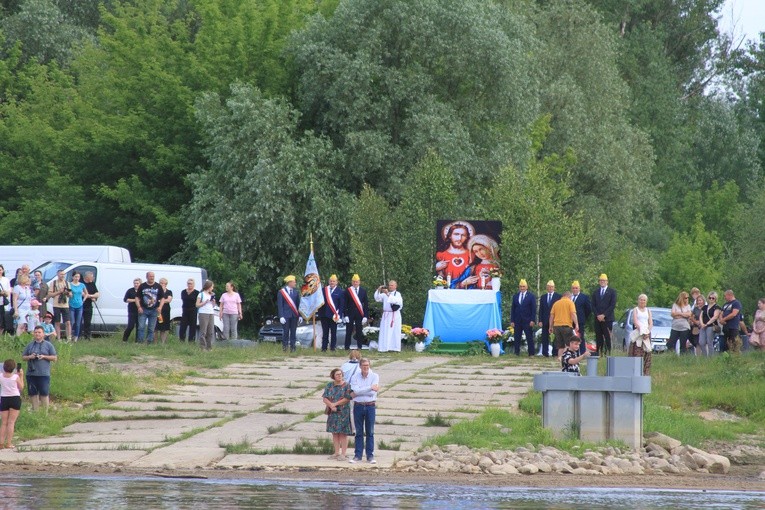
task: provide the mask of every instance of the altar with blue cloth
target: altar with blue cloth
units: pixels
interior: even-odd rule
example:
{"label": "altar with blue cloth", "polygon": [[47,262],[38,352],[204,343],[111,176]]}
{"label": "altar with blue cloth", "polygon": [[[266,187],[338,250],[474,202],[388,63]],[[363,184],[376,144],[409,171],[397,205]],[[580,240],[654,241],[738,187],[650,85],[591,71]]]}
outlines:
{"label": "altar with blue cloth", "polygon": [[493,328],[502,329],[501,296],[500,292],[491,290],[479,290],[431,289],[428,294],[423,327],[430,332],[424,344],[429,345],[433,338],[439,336],[442,343],[464,343],[476,340],[484,340],[486,336],[486,331]]}

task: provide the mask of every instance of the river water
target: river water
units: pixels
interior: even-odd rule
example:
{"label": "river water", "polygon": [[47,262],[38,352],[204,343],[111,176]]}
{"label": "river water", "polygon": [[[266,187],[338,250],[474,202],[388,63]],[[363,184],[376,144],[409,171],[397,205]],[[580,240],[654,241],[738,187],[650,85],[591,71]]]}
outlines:
{"label": "river water", "polygon": [[268,508],[289,509],[420,509],[435,510],[488,509],[674,509],[765,509],[765,492],[708,491],[655,489],[553,488],[500,487],[494,488],[439,484],[377,484],[356,485],[345,483],[310,481],[243,480],[130,478],[97,477],[87,476],[64,478],[60,477],[4,475],[0,479],[0,508],[27,509],[111,509],[121,508],[172,509],[259,509]]}

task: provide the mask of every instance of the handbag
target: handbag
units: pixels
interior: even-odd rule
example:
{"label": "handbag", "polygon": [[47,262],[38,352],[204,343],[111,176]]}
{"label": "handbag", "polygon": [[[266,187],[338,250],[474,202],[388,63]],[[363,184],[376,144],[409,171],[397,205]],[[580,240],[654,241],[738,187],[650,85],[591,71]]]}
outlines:
{"label": "handbag", "polygon": [[326,415],[330,415],[332,413],[332,409],[328,406],[325,406],[325,410],[324,414]]}

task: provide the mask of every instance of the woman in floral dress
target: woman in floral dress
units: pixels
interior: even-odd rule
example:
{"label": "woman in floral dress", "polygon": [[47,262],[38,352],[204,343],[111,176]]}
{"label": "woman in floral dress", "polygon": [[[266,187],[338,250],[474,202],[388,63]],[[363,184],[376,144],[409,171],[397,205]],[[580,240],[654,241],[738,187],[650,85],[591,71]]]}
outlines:
{"label": "woman in floral dress", "polygon": [[349,384],[344,381],[343,376],[343,371],[339,368],[334,368],[330,374],[331,382],[329,382],[325,388],[323,395],[323,401],[326,407],[327,417],[327,431],[332,434],[334,449],[334,454],[329,458],[335,460],[346,460],[346,454],[348,442],[348,436],[351,432],[350,408],[349,403],[351,399],[351,389]]}

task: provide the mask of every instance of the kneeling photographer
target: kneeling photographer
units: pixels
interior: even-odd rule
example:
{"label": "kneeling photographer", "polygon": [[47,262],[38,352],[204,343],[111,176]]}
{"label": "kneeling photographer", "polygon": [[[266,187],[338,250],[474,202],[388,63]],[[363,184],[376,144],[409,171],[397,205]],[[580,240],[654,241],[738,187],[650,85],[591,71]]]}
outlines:
{"label": "kneeling photographer", "polygon": [[46,410],[49,404],[50,376],[50,363],[57,360],[57,353],[53,344],[45,339],[45,333],[42,326],[36,326],[33,333],[34,339],[31,343],[27,345],[23,352],[22,359],[28,362],[28,367],[26,375],[28,394],[31,398],[32,404],[34,410],[38,409],[41,403]]}

